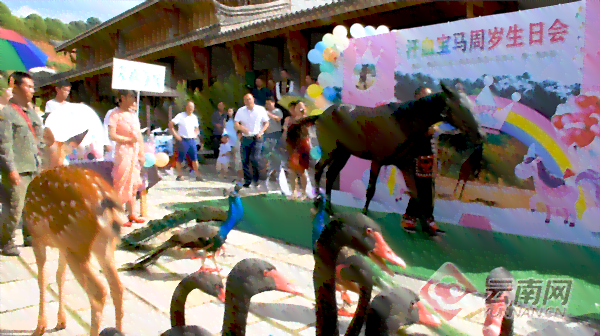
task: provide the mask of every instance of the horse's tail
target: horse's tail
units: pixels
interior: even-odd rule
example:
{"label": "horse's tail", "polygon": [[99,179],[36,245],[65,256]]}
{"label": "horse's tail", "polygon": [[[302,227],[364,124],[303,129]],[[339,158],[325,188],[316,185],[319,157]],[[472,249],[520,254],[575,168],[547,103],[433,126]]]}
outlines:
{"label": "horse's tail", "polygon": [[313,115],[300,119],[289,125],[287,132],[287,142],[293,146],[299,142],[297,141],[308,136],[308,127],[313,126],[318,119],[319,119],[319,115]]}

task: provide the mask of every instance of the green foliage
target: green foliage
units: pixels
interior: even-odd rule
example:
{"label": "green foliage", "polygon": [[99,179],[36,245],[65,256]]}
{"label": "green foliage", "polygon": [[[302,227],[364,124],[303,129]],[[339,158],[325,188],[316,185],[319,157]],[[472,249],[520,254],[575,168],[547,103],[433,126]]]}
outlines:
{"label": "green foliage", "polygon": [[178,83],[176,90],[181,94],[175,101],[177,111],[183,111],[186,101],[190,99],[194,102],[198,117],[199,117],[201,126],[201,133],[203,134],[205,143],[211,139],[213,126],[210,121],[212,115],[217,108],[218,102],[225,102],[226,108],[231,107],[237,110],[243,100],[243,96],[247,91],[245,87],[245,81],[240,77],[233,74],[224,82],[216,82],[210,87],[205,87],[201,92],[197,90],[193,91],[187,89],[187,85],[182,82]]}
{"label": "green foliage", "polygon": [[57,19],[51,18],[43,18],[36,14],[31,14],[23,19],[12,15],[11,11],[4,3],[0,1],[0,26],[6,29],[12,30],[27,38],[45,41],[47,42],[49,39],[64,40],[68,40],[101,23],[100,19],[93,17],[89,18],[85,21],[73,21],[67,24]]}
{"label": "green foliage", "polygon": [[74,67],[64,63],[50,61],[46,63],[48,67],[54,67],[55,70],[59,73],[68,71],[74,68]]}

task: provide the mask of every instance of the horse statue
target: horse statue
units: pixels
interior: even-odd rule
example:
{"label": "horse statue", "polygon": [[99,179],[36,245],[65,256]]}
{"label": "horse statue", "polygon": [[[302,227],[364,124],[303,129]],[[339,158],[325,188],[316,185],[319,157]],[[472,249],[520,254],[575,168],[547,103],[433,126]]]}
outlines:
{"label": "horse statue", "polygon": [[[532,144],[529,149],[522,162],[515,167],[515,175],[521,179],[525,179],[533,177],[536,194],[530,198],[530,210],[535,213],[536,205],[539,202],[546,204],[546,211],[547,215],[545,223],[549,223],[552,215],[564,215],[564,224],[569,224],[570,227],[574,227],[574,222],[577,217],[576,204],[579,197],[579,189],[575,186],[567,185],[564,179],[552,175],[545,166],[541,158],[535,152],[535,145]],[[568,221],[570,216],[573,221]]]}
{"label": "horse statue", "polygon": [[421,208],[430,208],[432,217],[434,194],[432,182],[422,183],[417,180],[418,170],[434,162],[418,162],[419,152],[428,147],[431,152],[430,137],[428,133],[431,126],[440,122],[446,122],[465,133],[465,138],[482,151],[483,135],[473,115],[474,106],[466,95],[457,93],[441,83],[443,91],[414,101],[410,101],[402,104],[392,103],[373,108],[339,104],[332,105],[319,115],[306,117],[291,125],[288,131],[288,138],[293,139],[301,134],[302,130],[307,126],[316,125],[318,140],[323,154],[315,169],[316,188],[319,188],[321,177],[326,167],[328,167],[326,178],[327,210],[331,211],[331,192],[334,182],[351,155],[371,161],[370,176],[363,213],[367,213],[370,202],[374,196],[376,183],[381,167],[385,165],[394,165],[402,172],[411,196],[407,212],[411,209],[422,214]]}

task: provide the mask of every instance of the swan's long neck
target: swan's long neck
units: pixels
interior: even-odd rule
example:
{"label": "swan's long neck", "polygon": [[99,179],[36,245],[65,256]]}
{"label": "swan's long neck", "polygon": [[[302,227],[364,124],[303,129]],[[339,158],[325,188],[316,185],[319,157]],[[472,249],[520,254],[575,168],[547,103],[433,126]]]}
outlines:
{"label": "swan's long neck", "polygon": [[189,288],[187,287],[183,287],[179,295],[173,298],[171,302],[170,311],[171,325],[172,327],[181,326],[186,326],[185,317],[185,305],[187,298],[189,294],[193,288]]}
{"label": "swan's long neck", "polygon": [[328,250],[317,244],[315,256],[315,268],[313,274],[313,282],[315,290],[316,304],[316,336],[324,336],[339,335],[338,320],[335,292],[335,265],[339,252],[339,248],[332,250]]}
{"label": "swan's long neck", "polygon": [[248,315],[251,297],[247,295],[235,295],[229,291],[226,292],[225,309],[222,330],[222,336],[245,336]]}
{"label": "swan's long neck", "polygon": [[[345,335],[348,336],[358,336],[366,320],[366,314],[368,309],[372,294],[373,286],[372,285],[368,286],[361,286],[360,291],[360,295],[357,308],[351,323]],[[366,334],[370,336],[375,336],[375,334]]]}

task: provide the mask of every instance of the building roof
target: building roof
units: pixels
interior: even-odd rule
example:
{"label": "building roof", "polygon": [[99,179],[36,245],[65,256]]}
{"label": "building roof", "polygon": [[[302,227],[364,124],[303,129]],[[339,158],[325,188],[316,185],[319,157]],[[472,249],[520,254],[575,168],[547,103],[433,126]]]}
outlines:
{"label": "building roof", "polygon": [[[204,40],[207,46],[224,43],[239,39],[274,30],[286,28],[291,26],[308,22],[315,19],[309,14],[320,14],[319,17],[329,17],[377,6],[391,4],[398,2],[398,0],[371,0],[367,1],[353,0],[322,0],[321,5],[313,7],[308,7],[279,16],[252,21],[233,29],[226,30],[222,29],[214,33],[207,36]],[[430,2],[432,1],[407,1],[413,5]]]}

